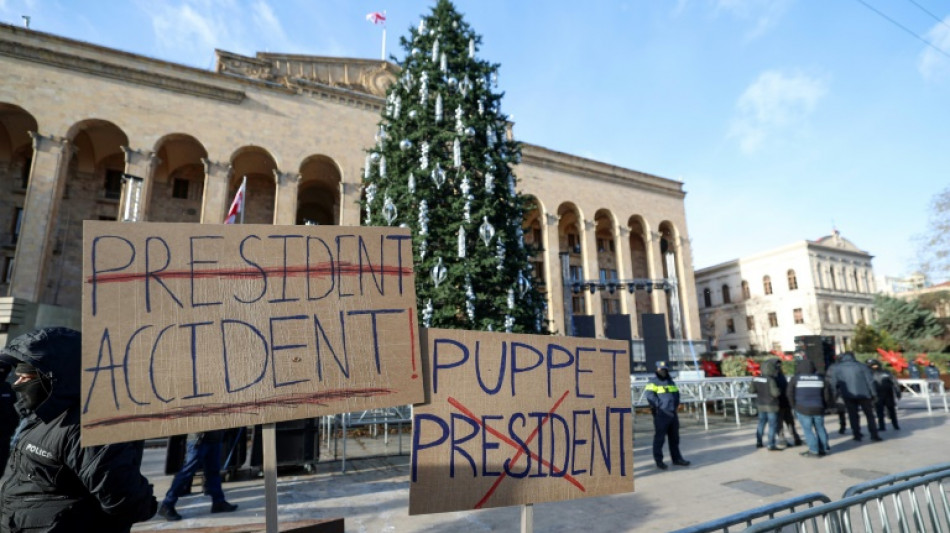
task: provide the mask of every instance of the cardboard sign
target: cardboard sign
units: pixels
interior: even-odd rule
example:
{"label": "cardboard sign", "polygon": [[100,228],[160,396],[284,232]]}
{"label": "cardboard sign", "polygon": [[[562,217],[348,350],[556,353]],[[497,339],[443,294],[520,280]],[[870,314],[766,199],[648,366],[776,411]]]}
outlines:
{"label": "cardboard sign", "polygon": [[423,399],[410,234],[403,229],[311,226],[219,225],[85,221],[83,244],[83,318],[82,439],[84,446],[280,421],[419,402]]}
{"label": "cardboard sign", "polygon": [[633,445],[628,344],[622,341],[450,330],[423,329],[421,334],[427,362],[427,404],[414,408],[410,487],[410,515],[574,499],[633,491]]}

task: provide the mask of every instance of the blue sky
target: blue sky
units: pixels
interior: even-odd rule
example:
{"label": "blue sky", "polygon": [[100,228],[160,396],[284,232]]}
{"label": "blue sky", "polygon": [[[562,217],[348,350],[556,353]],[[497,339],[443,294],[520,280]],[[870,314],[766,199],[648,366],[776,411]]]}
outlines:
{"label": "blue sky", "polygon": [[[499,85],[506,93],[502,111],[511,114],[519,140],[684,182],[695,268],[702,268],[747,254],[829,234],[833,227],[873,256],[876,275],[910,273],[916,264],[916,236],[927,232],[930,200],[950,184],[950,5],[942,0],[727,0],[549,1],[457,0],[456,5],[483,40],[480,56],[501,64]],[[34,29],[206,69],[213,68],[215,47],[248,55],[261,51],[368,58],[380,56],[380,28],[364,20],[369,11],[387,12],[387,54],[404,57],[397,40],[433,6],[435,0],[138,0],[134,1],[0,0],[0,21],[22,25],[21,15],[29,15]]]}

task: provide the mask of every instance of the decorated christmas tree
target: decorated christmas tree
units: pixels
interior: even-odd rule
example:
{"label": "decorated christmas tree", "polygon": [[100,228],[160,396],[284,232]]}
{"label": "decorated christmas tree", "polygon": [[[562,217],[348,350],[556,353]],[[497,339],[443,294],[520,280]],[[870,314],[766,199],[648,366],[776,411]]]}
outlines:
{"label": "decorated christmas tree", "polygon": [[497,65],[477,57],[481,40],[448,0],[439,0],[431,13],[399,40],[405,52],[400,79],[389,88],[385,108],[377,128],[376,143],[366,158],[363,188],[363,224],[408,227],[412,232],[418,306],[425,327],[537,333],[546,332],[545,303],[532,274],[529,258],[535,252],[524,243],[522,226],[529,199],[519,193],[512,165],[520,160],[520,145],[509,138],[507,116],[501,112],[502,93],[498,91]]}

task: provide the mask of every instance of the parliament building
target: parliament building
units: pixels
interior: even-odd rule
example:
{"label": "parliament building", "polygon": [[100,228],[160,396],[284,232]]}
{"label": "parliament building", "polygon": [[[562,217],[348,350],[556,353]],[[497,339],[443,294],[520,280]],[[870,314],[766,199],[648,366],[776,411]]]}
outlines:
{"label": "parliament building", "polygon": [[[36,327],[59,325],[81,328],[82,229],[84,220],[221,224],[242,178],[247,178],[245,223],[287,225],[296,224],[359,225],[362,168],[384,106],[386,89],[400,73],[398,65],[377,60],[262,53],[249,57],[218,50],[215,71],[194,68],[9,25],[0,25],[0,194],[0,346],[14,336]],[[514,169],[520,191],[533,198],[535,207],[524,219],[525,239],[541,250],[533,260],[536,277],[545,294],[552,332],[606,336],[618,323],[636,339],[643,338],[643,314],[664,315],[668,338],[702,339],[681,182],[524,143],[521,162]]]}

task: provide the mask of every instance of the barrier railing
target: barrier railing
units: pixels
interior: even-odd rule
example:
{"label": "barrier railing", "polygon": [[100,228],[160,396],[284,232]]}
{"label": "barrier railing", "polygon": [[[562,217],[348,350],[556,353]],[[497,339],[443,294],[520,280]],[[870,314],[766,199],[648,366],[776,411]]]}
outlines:
{"label": "barrier railing", "polygon": [[[676,384],[679,390],[681,404],[698,404],[703,407],[707,401],[713,401],[732,402],[734,406],[736,426],[740,426],[740,417],[739,400],[755,398],[755,394],[751,387],[753,377],[723,377],[721,378],[707,378],[700,380],[677,380]],[[649,381],[637,380],[631,377],[631,397],[634,409],[648,407],[645,397],[646,387]],[[709,428],[707,412],[705,408],[699,408],[702,415],[705,429]]]}
{"label": "barrier railing", "polygon": [[950,412],[948,405],[947,393],[943,381],[939,380],[917,379],[898,379],[898,382],[902,389],[903,393],[907,394],[915,398],[924,398],[928,409],[928,414],[932,414],[932,398],[937,398],[942,400],[945,412]]}
{"label": "barrier railing", "polygon": [[950,462],[948,462],[921,468],[886,476],[858,484],[850,487],[843,493],[842,498],[848,497],[905,481],[930,474],[943,471],[950,471]]}
{"label": "barrier railing", "polygon": [[950,503],[944,481],[950,478],[950,470],[944,470],[841,499],[837,501],[757,523],[745,529],[745,533],[782,532],[791,527],[796,531],[809,531],[808,524],[813,525],[810,531],[836,533],[893,531],[908,532],[942,532],[950,529]]}
{"label": "barrier railing", "polygon": [[730,529],[739,526],[749,527],[755,520],[763,518],[771,519],[782,513],[794,513],[798,509],[805,506],[812,509],[816,504],[825,504],[832,500],[822,493],[815,492],[776,502],[693,526],[677,530],[671,533],[709,533],[716,532],[729,533]]}

